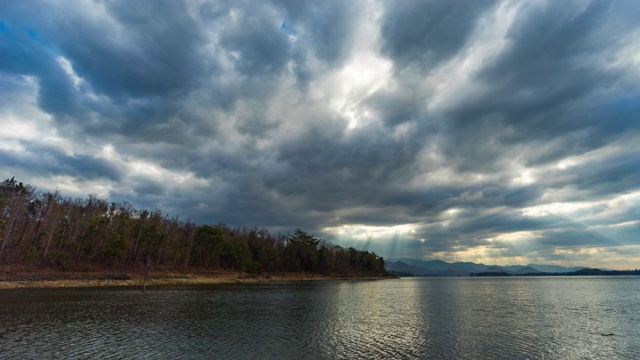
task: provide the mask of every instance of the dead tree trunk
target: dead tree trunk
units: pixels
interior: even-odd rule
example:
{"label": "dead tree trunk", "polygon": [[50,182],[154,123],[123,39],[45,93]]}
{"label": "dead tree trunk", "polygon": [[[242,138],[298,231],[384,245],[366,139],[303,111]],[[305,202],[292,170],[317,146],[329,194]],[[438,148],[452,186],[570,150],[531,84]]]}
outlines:
{"label": "dead tree trunk", "polygon": [[146,293],[146,283],[150,266],[151,266],[150,261],[150,256],[148,256],[147,259],[146,264],[139,263],[144,267],[145,271],[144,278],[143,277],[142,291]]}

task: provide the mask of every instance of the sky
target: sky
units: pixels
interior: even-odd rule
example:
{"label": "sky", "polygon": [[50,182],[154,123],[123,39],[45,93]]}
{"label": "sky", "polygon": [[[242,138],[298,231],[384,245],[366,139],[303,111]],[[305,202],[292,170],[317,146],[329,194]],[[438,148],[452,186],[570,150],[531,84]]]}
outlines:
{"label": "sky", "polygon": [[265,228],[285,234],[299,228],[339,245],[371,250],[387,258],[405,257],[504,265],[534,263],[640,269],[640,7],[635,0],[431,1],[241,1],[28,1],[4,1],[0,9],[0,176],[31,184],[41,191],[59,190],[64,196],[85,197],[90,194],[203,223]]}

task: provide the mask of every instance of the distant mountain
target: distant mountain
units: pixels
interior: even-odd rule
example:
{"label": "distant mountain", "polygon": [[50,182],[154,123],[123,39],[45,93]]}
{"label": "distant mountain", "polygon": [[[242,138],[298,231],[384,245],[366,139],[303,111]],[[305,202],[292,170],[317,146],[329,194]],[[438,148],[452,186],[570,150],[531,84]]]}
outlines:
{"label": "distant mountain", "polygon": [[499,266],[491,266],[483,272],[473,273],[470,275],[475,276],[510,276],[513,274],[510,272],[505,271],[505,269]]}
{"label": "distant mountain", "polygon": [[385,261],[385,267],[387,271],[394,272],[412,273],[415,276],[451,276],[456,274],[451,274],[437,270],[432,269],[419,266],[410,265],[402,261],[391,262]]}
{"label": "distant mountain", "polygon": [[510,273],[516,273],[521,270],[521,269],[526,267],[527,266],[517,265],[510,265],[506,266],[501,266],[504,270]]}
{"label": "distant mountain", "polygon": [[407,264],[415,266],[429,269],[432,271],[449,270],[451,264],[440,260],[433,260],[427,261],[416,259],[404,258],[398,260]]}
{"label": "distant mountain", "polygon": [[525,274],[529,274],[542,273],[542,271],[541,271],[529,266],[525,266],[516,271],[515,274],[523,275]]}
{"label": "distant mountain", "polygon": [[402,258],[400,259],[390,259],[385,261],[385,265],[391,262],[399,261],[414,266],[419,267],[424,269],[424,271],[434,275],[449,276],[467,276],[474,272],[480,272],[485,270],[489,266],[467,262],[462,262],[450,263],[440,260],[431,260],[427,261],[423,260],[407,258]]}
{"label": "distant mountain", "polygon": [[574,272],[582,269],[585,267],[572,267],[568,268],[560,266],[554,265],[527,264],[529,265],[526,266],[529,267],[539,270],[540,272],[555,273],[561,273]]}
{"label": "distant mountain", "polygon": [[530,273],[538,273],[542,272],[549,273],[567,273],[576,271],[582,269],[582,267],[573,267],[569,268],[553,265],[544,265],[536,264],[503,266],[479,264],[470,262],[460,262],[450,263],[440,260],[423,260],[407,258],[400,258],[396,259],[386,259],[385,262],[386,269],[390,271],[398,271],[411,273],[417,276],[468,276],[472,273],[476,273],[498,271],[510,274],[516,274],[520,275]]}
{"label": "distant mountain", "polygon": [[483,272],[490,273],[509,273],[509,272],[499,266],[492,266],[488,268]]}

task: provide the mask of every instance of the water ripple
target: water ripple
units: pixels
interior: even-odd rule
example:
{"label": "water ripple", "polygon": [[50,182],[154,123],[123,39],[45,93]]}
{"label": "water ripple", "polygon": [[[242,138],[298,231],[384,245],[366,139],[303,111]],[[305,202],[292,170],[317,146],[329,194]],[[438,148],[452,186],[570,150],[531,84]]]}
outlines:
{"label": "water ripple", "polygon": [[640,283],[634,278],[450,279],[407,279],[388,281],[263,284],[164,289],[155,289],[145,294],[137,291],[120,289],[44,290],[22,290],[0,291],[0,359],[156,359],[160,358],[199,359],[503,359],[518,358],[581,359],[600,358],[640,359]]}

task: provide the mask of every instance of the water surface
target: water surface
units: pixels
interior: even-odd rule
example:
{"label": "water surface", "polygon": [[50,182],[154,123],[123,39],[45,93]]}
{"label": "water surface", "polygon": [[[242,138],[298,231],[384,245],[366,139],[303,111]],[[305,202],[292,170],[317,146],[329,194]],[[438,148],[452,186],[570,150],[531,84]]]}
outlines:
{"label": "water surface", "polygon": [[136,289],[104,289],[0,290],[0,358],[40,359],[45,358],[75,359],[114,358],[244,359],[249,358],[297,359],[411,358],[475,359],[542,358],[561,359],[608,358],[640,359],[640,277],[520,277],[516,278],[413,278],[377,281],[342,281],[221,285],[195,288],[159,288],[143,293]]}

